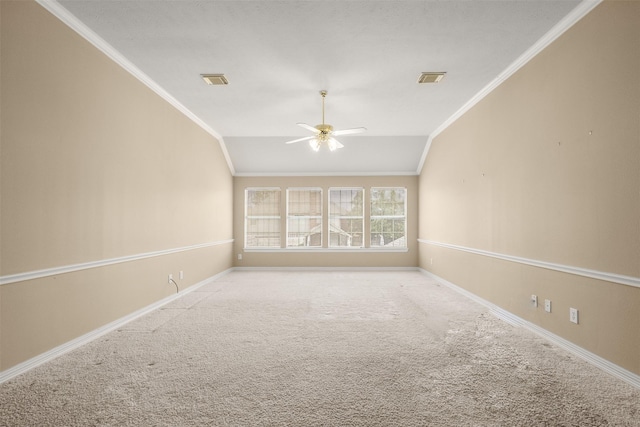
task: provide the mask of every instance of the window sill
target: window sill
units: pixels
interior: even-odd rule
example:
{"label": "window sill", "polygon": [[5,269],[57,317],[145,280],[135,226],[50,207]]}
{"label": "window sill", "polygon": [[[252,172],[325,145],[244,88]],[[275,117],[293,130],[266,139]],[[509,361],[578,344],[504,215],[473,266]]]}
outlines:
{"label": "window sill", "polygon": [[342,253],[346,252],[359,253],[397,253],[408,252],[408,248],[399,247],[401,248],[354,248],[350,247],[338,248],[299,248],[244,248],[243,251],[249,253],[284,253],[301,252],[324,253]]}

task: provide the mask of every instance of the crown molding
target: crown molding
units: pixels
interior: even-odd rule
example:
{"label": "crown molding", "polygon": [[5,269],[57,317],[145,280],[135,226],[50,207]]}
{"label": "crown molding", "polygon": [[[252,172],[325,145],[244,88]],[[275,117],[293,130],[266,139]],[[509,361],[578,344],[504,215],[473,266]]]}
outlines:
{"label": "crown molding", "polygon": [[570,28],[579,21],[604,0],[584,0],[543,36],[512,63],[494,79],[468,101],[429,135],[429,139],[426,145],[418,168],[417,173],[420,174],[425,161],[431,146],[431,141],[435,138],[468,111],[515,73]]}
{"label": "crown molding", "polygon": [[429,135],[424,149],[417,168],[416,173],[419,176],[422,170],[431,146],[433,140],[433,136]]}
{"label": "crown molding", "polygon": [[143,72],[97,34],[73,15],[55,0],[34,0],[39,4],[74,31],[116,63],[174,107],[217,140],[223,153],[231,174],[235,175],[235,170],[222,136],[208,125],[171,95],[147,75]]}

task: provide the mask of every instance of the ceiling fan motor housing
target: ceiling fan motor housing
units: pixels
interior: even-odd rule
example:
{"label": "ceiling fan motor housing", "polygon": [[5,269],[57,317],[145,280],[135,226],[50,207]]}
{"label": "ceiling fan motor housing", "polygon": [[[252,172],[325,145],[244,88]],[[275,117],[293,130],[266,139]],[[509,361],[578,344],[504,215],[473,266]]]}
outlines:
{"label": "ceiling fan motor housing", "polygon": [[326,124],[322,123],[324,124],[319,124],[315,126],[316,128],[319,132],[318,136],[322,139],[324,140],[325,139],[330,135],[333,130],[333,126]]}

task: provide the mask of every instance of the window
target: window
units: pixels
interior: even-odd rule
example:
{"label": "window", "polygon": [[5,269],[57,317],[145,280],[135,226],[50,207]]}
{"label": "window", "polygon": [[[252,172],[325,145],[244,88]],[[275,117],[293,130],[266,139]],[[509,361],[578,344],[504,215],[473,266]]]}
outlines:
{"label": "window", "polygon": [[406,251],[408,247],[407,238],[407,189],[403,187],[334,187],[330,188],[316,187],[290,187],[286,189],[275,187],[245,187],[245,211],[244,248],[250,251],[276,251],[311,250],[321,252],[349,249],[365,251]]}
{"label": "window", "polygon": [[329,190],[329,247],[364,247],[364,242],[363,234],[364,232],[364,188],[334,188]]}
{"label": "window", "polygon": [[287,190],[287,248],[302,247],[322,247],[322,189],[318,188],[291,188]]}
{"label": "window", "polygon": [[371,188],[370,237],[370,247],[406,247],[406,188]]}
{"label": "window", "polygon": [[280,223],[281,219],[280,210],[280,196],[281,192],[279,188],[247,188],[245,194],[245,248],[281,248]]}

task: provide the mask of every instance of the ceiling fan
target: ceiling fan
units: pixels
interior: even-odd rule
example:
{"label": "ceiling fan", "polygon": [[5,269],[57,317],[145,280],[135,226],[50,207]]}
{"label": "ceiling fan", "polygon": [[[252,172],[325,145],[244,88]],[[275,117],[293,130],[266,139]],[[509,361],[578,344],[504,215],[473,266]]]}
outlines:
{"label": "ceiling fan", "polygon": [[324,103],[327,91],[323,90],[319,92],[322,97],[322,124],[319,124],[314,127],[304,123],[297,123],[297,125],[314,133],[314,135],[285,142],[286,144],[290,144],[303,141],[309,141],[310,146],[314,151],[318,151],[320,149],[321,145],[326,143],[330,151],[335,151],[338,147],[339,149],[345,146],[333,137],[336,136],[360,133],[366,131],[366,128],[362,127],[340,130],[334,130],[332,126],[324,122]]}

